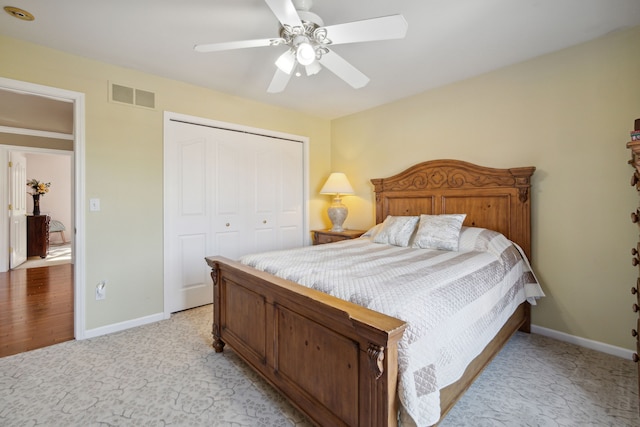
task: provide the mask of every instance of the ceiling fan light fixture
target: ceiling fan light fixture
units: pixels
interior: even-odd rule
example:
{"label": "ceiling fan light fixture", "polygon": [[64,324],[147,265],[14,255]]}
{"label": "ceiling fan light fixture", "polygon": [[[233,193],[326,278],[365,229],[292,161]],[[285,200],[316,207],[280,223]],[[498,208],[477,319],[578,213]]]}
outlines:
{"label": "ceiling fan light fixture", "polygon": [[311,64],[315,61],[316,57],[316,53],[314,48],[309,42],[303,42],[297,45],[296,52],[296,58],[298,62],[302,65],[306,66]]}
{"label": "ceiling fan light fixture", "polygon": [[306,75],[309,76],[314,75],[321,71],[322,68],[318,61],[315,61],[310,64],[305,66]]}
{"label": "ceiling fan light fixture", "polygon": [[291,74],[296,64],[296,53],[293,49],[289,49],[284,53],[276,60],[275,65],[282,71],[287,74]]}
{"label": "ceiling fan light fixture", "polygon": [[194,49],[199,52],[210,52],[268,46],[286,46],[287,51],[281,54],[275,61],[277,69],[267,90],[270,93],[278,93],[283,91],[293,75],[300,76],[304,67],[307,76],[315,75],[324,68],[330,71],[355,89],[361,88],[369,82],[369,78],[328,47],[339,44],[397,39],[405,37],[408,25],[403,16],[398,14],[333,25],[325,27],[322,19],[310,10],[314,0],[265,0],[267,4],[280,23],[279,37],[195,45]]}

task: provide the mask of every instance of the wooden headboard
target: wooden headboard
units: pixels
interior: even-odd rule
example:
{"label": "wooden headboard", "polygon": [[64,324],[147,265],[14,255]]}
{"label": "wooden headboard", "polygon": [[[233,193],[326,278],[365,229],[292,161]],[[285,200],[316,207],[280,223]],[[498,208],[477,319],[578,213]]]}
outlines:
{"label": "wooden headboard", "polygon": [[531,257],[530,179],[536,167],[523,167],[504,169],[488,168],[457,160],[434,160],[417,164],[394,176],[371,180],[376,194],[376,223],[383,222],[388,215],[401,216],[406,215],[467,213],[464,225],[491,229],[500,232],[523,248],[527,256]]}

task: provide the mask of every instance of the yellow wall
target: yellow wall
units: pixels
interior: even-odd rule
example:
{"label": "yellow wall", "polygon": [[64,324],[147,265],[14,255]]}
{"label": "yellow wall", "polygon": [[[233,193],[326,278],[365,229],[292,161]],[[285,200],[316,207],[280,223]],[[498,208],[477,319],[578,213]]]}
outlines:
{"label": "yellow wall", "polygon": [[[175,81],[71,55],[14,39],[0,37],[0,76],[84,93],[86,104],[86,199],[97,197],[101,199],[101,212],[90,212],[86,209],[86,328],[90,329],[160,313],[163,307],[163,110],[310,137],[309,157],[313,160],[310,166],[310,224],[311,228],[325,226],[321,212],[326,204],[325,196],[317,196],[317,191],[330,171],[330,122],[293,111],[258,103]],[[157,110],[149,110],[108,102],[108,81],[156,92]],[[108,280],[107,299],[95,302],[95,285],[103,278]]]}
{"label": "yellow wall", "polygon": [[630,214],[638,205],[638,194],[629,184],[633,169],[627,164],[631,154],[625,147],[634,120],[640,116],[640,32],[638,27],[477,77],[340,119],[332,122],[332,169],[346,172],[358,195],[343,198],[351,211],[345,225],[351,228],[365,228],[374,222],[374,200],[369,179],[390,176],[417,162],[440,158],[454,158],[494,167],[537,166],[532,183],[532,263],[547,295],[533,311],[533,324],[577,336],[631,349],[634,341],[629,332],[636,324],[630,289],[636,282],[637,268],[632,268],[630,250],[637,243],[638,227],[630,223]]}
{"label": "yellow wall", "polygon": [[[162,312],[162,110],[171,111],[311,137],[310,216],[311,228],[325,226],[327,198],[315,195],[330,171],[344,171],[358,194],[343,199],[351,210],[345,226],[364,229],[374,222],[372,187],[368,179],[390,176],[419,161],[440,158],[457,158],[492,167],[537,166],[533,181],[533,266],[548,296],[534,310],[534,323],[540,326],[630,349],[634,343],[628,331],[636,324],[629,291],[638,273],[631,265],[630,249],[636,245],[639,230],[628,220],[638,203],[638,194],[629,184],[632,171],[627,162],[630,156],[625,146],[634,119],[640,117],[640,27],[603,38],[331,122],[174,81],[82,58],[0,36],[0,76],[86,93],[86,198],[100,197],[102,210],[87,214],[87,329],[91,329]],[[107,102],[108,80],[157,93],[158,108],[155,112]],[[94,286],[102,277],[109,280],[108,299],[97,303],[93,298]]]}

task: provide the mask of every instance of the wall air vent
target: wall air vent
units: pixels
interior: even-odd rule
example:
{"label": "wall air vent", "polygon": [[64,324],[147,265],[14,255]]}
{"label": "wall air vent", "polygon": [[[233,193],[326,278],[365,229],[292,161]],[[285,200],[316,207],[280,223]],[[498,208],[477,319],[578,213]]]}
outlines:
{"label": "wall air vent", "polygon": [[118,84],[110,83],[109,98],[111,102],[121,103],[150,109],[155,109],[155,93]]}

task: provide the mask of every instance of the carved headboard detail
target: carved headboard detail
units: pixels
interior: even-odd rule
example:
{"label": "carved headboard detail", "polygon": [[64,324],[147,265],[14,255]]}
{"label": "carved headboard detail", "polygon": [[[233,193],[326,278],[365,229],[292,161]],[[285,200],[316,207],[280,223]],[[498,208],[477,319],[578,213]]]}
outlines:
{"label": "carved headboard detail", "polygon": [[415,165],[396,175],[387,178],[371,179],[376,195],[376,223],[380,223],[389,215],[406,215],[460,213],[467,213],[464,225],[487,228],[499,231],[522,247],[530,258],[530,179],[536,167],[523,167],[503,169],[489,168],[458,160],[432,160]]}

